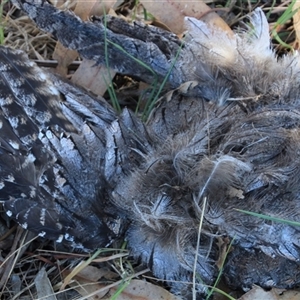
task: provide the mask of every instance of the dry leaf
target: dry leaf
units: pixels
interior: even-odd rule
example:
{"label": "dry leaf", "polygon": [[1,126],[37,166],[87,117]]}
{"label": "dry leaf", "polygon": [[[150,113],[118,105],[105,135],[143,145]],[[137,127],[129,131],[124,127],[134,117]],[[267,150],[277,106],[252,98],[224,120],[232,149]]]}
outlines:
{"label": "dry leaf", "polygon": [[92,91],[94,94],[102,96],[106,91],[107,87],[110,83],[112,78],[115,76],[116,72],[103,66],[95,66],[95,62],[90,60],[83,60],[80,66],[77,70],[72,77],[72,82],[80,86],[84,87],[88,90]]}
{"label": "dry leaf", "polygon": [[[116,0],[105,1],[93,0],[88,1],[79,1],[76,6],[74,12],[78,16],[84,21],[86,21],[90,15],[102,15],[104,8],[106,11],[113,6]],[[58,62],[57,72],[62,76],[66,76],[68,71],[68,67],[78,56],[77,51],[67,49],[58,42],[55,49],[53,56]]]}
{"label": "dry leaf", "polygon": [[289,290],[279,289],[273,288],[275,289],[272,289],[277,296],[279,300],[300,300],[300,291],[298,290]]}
{"label": "dry leaf", "polygon": [[294,49],[299,49],[300,47],[300,1],[295,1],[294,5],[293,6],[293,11],[296,11],[293,16],[293,24],[296,36],[294,44]]}
{"label": "dry leaf", "polygon": [[228,248],[230,244],[230,242],[229,238],[225,237],[218,237],[218,243],[217,243],[219,250],[218,260],[216,261],[216,265],[220,271],[221,270],[227,257],[228,251],[229,250]]}
{"label": "dry leaf", "polygon": [[[116,72],[103,66],[95,66],[95,62],[84,59],[81,64],[72,77],[72,82],[73,82],[91,91],[97,95],[103,96],[106,91],[108,86],[110,83],[112,78],[115,76]],[[79,7],[79,4],[76,6],[75,13],[83,17],[82,18],[84,21],[90,15],[102,15],[105,9],[106,12],[117,1],[113,0],[104,2],[95,0],[97,2],[92,5],[88,2],[90,7],[87,11],[85,7],[86,5],[84,1]]]}
{"label": "dry leaf", "polygon": [[74,281],[72,283],[68,284],[79,293],[84,299],[93,300],[103,299],[104,296],[108,293],[108,289],[106,289],[104,285],[96,282],[91,282],[87,280],[81,278],[80,280]]}
{"label": "dry leaf", "polygon": [[279,300],[279,298],[275,291],[271,290],[272,291],[266,291],[260,287],[254,285],[252,289],[241,297],[238,299],[241,300]]}
{"label": "dry leaf", "polygon": [[12,296],[18,295],[20,293],[22,285],[22,282],[20,276],[16,274],[12,274],[10,277],[10,292]]}
{"label": "dry leaf", "polygon": [[84,278],[83,279],[95,282],[99,281],[100,279],[104,277],[107,278],[112,279],[118,276],[117,274],[108,270],[103,268],[99,268],[92,266],[88,265],[75,276],[75,278],[79,280],[80,278]]}
{"label": "dry leaf", "polygon": [[[104,269],[100,269],[93,266],[88,265],[75,274],[77,275],[72,276],[72,280],[67,283],[72,287],[83,297],[90,300],[97,299],[102,299],[103,296],[106,295],[109,289],[103,284],[98,282],[101,278],[111,279],[117,277],[118,275],[108,270]],[[73,271],[65,271],[61,274],[63,274],[65,280],[71,275]]]}
{"label": "dry leaf", "polygon": [[104,12],[108,13],[109,9],[113,7],[116,2],[116,0],[104,0],[106,1],[100,0],[91,0],[89,1],[79,1],[75,9],[75,14],[79,16],[83,20],[87,20],[90,16],[94,15],[95,16],[100,16],[104,14]]}
{"label": "dry leaf", "polygon": [[[143,280],[131,280],[129,285],[124,289],[117,299],[120,300],[151,300],[155,299],[174,300],[179,300],[183,299],[179,297],[172,294],[163,288],[145,281]],[[115,287],[110,289],[110,295],[107,295],[109,296],[102,299],[104,300],[109,300],[112,295],[117,291],[118,287]]]}
{"label": "dry leaf", "polygon": [[53,59],[57,60],[58,64],[56,68],[56,72],[64,77],[67,75],[68,71],[68,66],[76,59],[78,55],[77,51],[73,50],[70,50],[66,48],[59,42],[57,42],[54,53],[53,54]]}
{"label": "dry leaf", "polygon": [[239,300],[261,300],[259,299],[266,300],[300,300],[300,291],[294,290],[288,290],[288,291],[281,289],[277,289],[275,288],[270,291],[266,291],[260,287],[258,286],[254,286],[253,289],[248,292],[242,296]]}
{"label": "dry leaf", "polygon": [[227,24],[214,12],[211,12],[211,10],[206,4],[201,1],[169,0],[153,1],[142,0],[140,1],[146,9],[150,13],[161,22],[165,24],[176,34],[180,34],[185,30],[183,21],[185,16],[189,16],[197,18],[201,18],[201,20],[212,25],[212,26],[216,26],[226,31],[231,32],[231,30]]}
{"label": "dry leaf", "polygon": [[300,300],[300,291],[287,291],[283,292],[280,296],[279,294],[278,299],[283,300]]}
{"label": "dry leaf", "polygon": [[53,290],[51,283],[45,270],[45,268],[42,268],[38,273],[35,278],[34,281],[36,287],[37,293],[38,298],[41,298],[47,300],[55,300],[57,299]]}

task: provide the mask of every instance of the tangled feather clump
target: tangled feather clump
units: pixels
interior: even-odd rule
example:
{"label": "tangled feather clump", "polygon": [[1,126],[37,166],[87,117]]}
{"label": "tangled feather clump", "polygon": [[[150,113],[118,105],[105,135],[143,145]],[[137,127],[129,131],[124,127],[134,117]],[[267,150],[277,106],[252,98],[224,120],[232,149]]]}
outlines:
{"label": "tangled feather clump", "polygon": [[[207,285],[213,285],[219,271],[216,263],[221,255],[220,241],[231,240],[233,247],[226,258],[223,273],[228,283],[234,287],[248,289],[255,283],[265,287],[291,288],[300,283],[299,248],[300,227],[287,222],[276,221],[271,218],[300,222],[300,140],[299,53],[278,58],[271,48],[266,18],[259,8],[250,17],[250,24],[245,31],[239,31],[232,37],[193,18],[186,18],[188,30],[178,61],[170,75],[170,90],[160,101],[146,124],[126,108],[119,116],[103,99],[97,99],[67,82],[36,67],[21,52],[1,47],[0,52],[0,119],[1,123],[0,134],[0,196],[7,214],[22,226],[44,237],[66,243],[72,247],[88,251],[108,246],[116,240],[126,238],[131,254],[148,265],[157,278],[169,280],[174,292],[184,295],[190,295],[193,274],[197,273],[196,288],[200,295],[206,294]],[[32,14],[33,8],[48,9],[49,4],[33,4],[29,1],[17,1],[34,20],[39,14]],[[45,28],[53,33],[59,28],[57,18],[52,25]],[[243,210],[258,213],[273,218],[257,217],[240,211]],[[80,21],[65,11],[66,18],[75,18],[75,23]]]}

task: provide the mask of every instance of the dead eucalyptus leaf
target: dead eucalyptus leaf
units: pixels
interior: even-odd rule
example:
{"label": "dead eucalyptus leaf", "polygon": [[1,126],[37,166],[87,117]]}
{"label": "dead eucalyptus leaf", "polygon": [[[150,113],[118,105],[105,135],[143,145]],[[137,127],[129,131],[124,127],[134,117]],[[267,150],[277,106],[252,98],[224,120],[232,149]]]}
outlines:
{"label": "dead eucalyptus leaf", "polygon": [[189,16],[197,18],[201,18],[202,21],[209,23],[213,26],[216,26],[226,31],[231,32],[231,30],[227,24],[214,12],[211,11],[211,10],[204,2],[200,1],[169,0],[153,1],[141,0],[141,2],[148,12],[149,12],[156,18],[170,28],[174,33],[179,34],[185,31],[184,24],[184,17]]}
{"label": "dead eucalyptus leaf", "polygon": [[294,49],[296,49],[296,50],[300,48],[300,2],[296,0],[293,6],[293,11],[296,11],[293,16],[293,24],[296,36],[294,43]]}
{"label": "dead eucalyptus leaf", "polygon": [[257,300],[261,299],[266,300],[279,300],[278,296],[273,290],[269,291],[266,291],[262,288],[258,286],[254,285],[252,289],[237,300],[252,300],[257,299]]}
{"label": "dead eucalyptus leaf", "polygon": [[45,270],[45,268],[42,268],[38,273],[35,278],[34,281],[36,287],[37,293],[38,298],[42,298],[46,300],[55,300],[57,299],[53,290],[51,283]]}
{"label": "dead eucalyptus leaf", "polygon": [[[120,300],[151,300],[155,299],[174,300],[181,300],[182,298],[174,295],[169,292],[161,287],[150,283],[143,280],[131,280],[129,285],[124,289],[117,299]],[[109,300],[111,296],[115,294],[119,287],[114,287],[110,289],[110,293],[102,300]]]}
{"label": "dead eucalyptus leaf", "polygon": [[77,279],[84,278],[82,279],[88,280],[93,282],[97,282],[99,280],[104,277],[106,278],[110,278],[110,279],[114,278],[118,276],[117,274],[112,272],[108,270],[103,268],[99,268],[92,266],[88,265],[90,266],[87,266],[78,273],[75,277]]}
{"label": "dead eucalyptus leaf", "polygon": [[[79,17],[84,21],[88,20],[91,15],[98,15],[98,16],[102,15],[104,11],[107,11],[115,4],[116,0],[105,1],[93,0],[88,1],[79,1],[76,6],[74,12]],[[56,46],[55,50],[53,54],[53,58],[58,61],[57,71],[61,76],[66,76],[68,72],[68,67],[78,56],[77,51],[67,49],[58,42]],[[86,87],[84,83],[84,77],[82,80],[83,85],[81,86]],[[78,76],[82,75],[81,70]],[[99,78],[95,78],[96,81]],[[90,82],[87,83],[90,84]]]}
{"label": "dead eucalyptus leaf", "polygon": [[77,70],[72,77],[72,82],[80,86],[84,87],[88,90],[92,91],[94,94],[102,96],[106,91],[109,84],[116,73],[116,72],[103,66],[95,66],[95,62],[90,60],[83,60],[80,66]]}
{"label": "dead eucalyptus leaf", "polygon": [[93,300],[103,299],[103,297],[107,294],[108,290],[109,289],[106,289],[104,285],[96,282],[91,282],[88,280],[81,278],[81,279],[71,282],[69,285],[73,287],[84,299]]}
{"label": "dead eucalyptus leaf", "polygon": [[283,291],[278,295],[278,299],[283,300],[299,300],[300,298],[300,291],[294,290],[290,290],[288,291]]}

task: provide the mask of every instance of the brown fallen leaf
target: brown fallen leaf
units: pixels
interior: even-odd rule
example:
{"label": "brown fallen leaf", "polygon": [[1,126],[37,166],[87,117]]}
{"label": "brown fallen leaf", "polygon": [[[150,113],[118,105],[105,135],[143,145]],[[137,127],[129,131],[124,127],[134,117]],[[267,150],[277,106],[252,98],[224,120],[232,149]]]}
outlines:
{"label": "brown fallen leaf", "polygon": [[[179,300],[183,298],[174,295],[169,292],[163,288],[143,280],[131,280],[129,284],[116,299],[121,300],[152,300],[156,299],[173,300]],[[117,291],[119,287],[114,287],[110,289],[110,293],[103,298],[103,300],[109,300]]]}
{"label": "brown fallen leaf", "polygon": [[[99,16],[103,14],[104,11],[107,11],[115,4],[116,0],[103,1],[95,0],[91,0],[89,1],[78,1],[74,11],[74,13],[78,16],[84,21],[88,20],[91,15],[95,15]],[[53,58],[58,61],[58,65],[56,70],[61,76],[66,76],[68,71],[68,67],[78,56],[77,51],[67,49],[58,42],[56,46],[55,50],[53,54]],[[84,87],[88,87],[91,83],[89,79],[87,81],[87,86],[84,84],[84,77],[80,83]],[[79,70],[79,74],[77,76],[77,82],[79,76],[86,75],[86,73],[84,73]],[[94,79],[96,81],[100,78],[98,77]],[[94,93],[98,92],[91,89]],[[85,66],[83,71],[87,72],[86,71]],[[93,73],[99,73],[94,70]],[[100,79],[102,81],[102,75]]]}
{"label": "brown fallen leaf", "polygon": [[92,266],[88,265],[78,273],[77,274],[75,277],[77,280],[84,279],[88,281],[96,282],[100,280],[101,278],[112,279],[117,277],[119,276],[115,273],[103,268],[99,268]]}
{"label": "brown fallen leaf", "polygon": [[115,76],[116,72],[103,66],[96,66],[94,61],[84,59],[79,67],[73,75],[71,81],[76,84],[80,86],[84,87],[88,90],[92,91],[94,94],[102,96],[106,91],[108,86],[110,83],[112,78]]}
{"label": "brown fallen leaf", "polygon": [[68,271],[70,270],[65,270],[62,274],[64,279],[72,277],[71,280],[68,280],[68,285],[72,287],[75,290],[83,297],[91,300],[96,299],[100,299],[108,293],[109,289],[104,284],[99,282],[100,279],[105,278],[105,281],[111,280],[119,276],[118,275],[108,270],[103,268],[99,268],[89,265],[87,265],[78,272],[73,276],[70,276],[74,270]]}
{"label": "brown fallen leaf", "polygon": [[298,290],[288,290],[278,289],[274,288],[273,290],[276,294],[279,300],[299,300],[300,298],[300,291]]}
{"label": "brown fallen leaf", "polygon": [[76,280],[71,282],[69,285],[80,294],[83,298],[83,299],[94,300],[103,299],[104,296],[108,293],[108,289],[102,284],[95,282],[91,282],[82,278],[80,280]]}
{"label": "brown fallen leaf", "polygon": [[237,300],[279,300],[278,296],[274,290],[269,291],[265,291],[265,290],[258,286],[254,285],[252,289]]}
{"label": "brown fallen leaf", "polygon": [[232,31],[222,18],[221,18],[207,6],[204,2],[200,1],[170,0],[153,1],[141,0],[141,2],[148,12],[149,12],[156,18],[170,28],[173,32],[177,34],[181,34],[185,30],[184,25],[184,17],[189,16],[200,19],[205,22],[229,32]]}
{"label": "brown fallen leaf", "polygon": [[296,36],[294,43],[294,49],[298,50],[300,47],[300,1],[295,1],[293,7],[293,12],[295,12],[293,16],[293,24]]}
{"label": "brown fallen leaf", "polygon": [[216,261],[216,265],[220,271],[221,270],[222,270],[224,263],[227,257],[228,251],[232,250],[227,248],[230,246],[230,242],[229,238],[225,237],[218,237],[218,243],[217,243],[219,250],[218,260]]}
{"label": "brown fallen leaf", "polygon": [[245,294],[240,298],[237,300],[300,300],[300,291],[298,290],[286,290],[273,288],[273,289],[269,291],[265,291],[265,290],[258,286],[254,286],[252,290],[251,290]]}
{"label": "brown fallen leaf", "polygon": [[73,50],[70,50],[66,48],[59,42],[57,42],[55,50],[53,54],[53,59],[57,60],[58,64],[56,68],[56,72],[59,74],[64,77],[67,76],[68,72],[68,66],[76,59],[78,55],[77,51]]}
{"label": "brown fallen leaf", "polygon": [[[108,86],[110,83],[112,78],[115,76],[116,72],[112,69],[108,69],[104,66],[95,66],[95,63],[92,61],[84,59],[80,66],[73,75],[71,81],[91,91],[96,95],[103,96],[106,91]],[[100,16],[105,12],[109,10],[109,8],[113,6],[116,1],[114,0],[109,1],[105,1],[105,8],[103,1],[96,1],[93,6],[91,6],[87,15],[87,11],[82,4],[77,10],[77,5],[75,11],[77,15],[77,11],[84,17],[83,20],[87,19],[91,15],[95,15]]]}

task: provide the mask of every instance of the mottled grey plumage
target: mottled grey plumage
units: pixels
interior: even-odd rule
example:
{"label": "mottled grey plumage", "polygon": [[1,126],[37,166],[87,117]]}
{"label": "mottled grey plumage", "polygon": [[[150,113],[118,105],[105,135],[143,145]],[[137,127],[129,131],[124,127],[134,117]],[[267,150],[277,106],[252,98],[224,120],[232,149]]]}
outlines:
{"label": "mottled grey plumage", "polygon": [[[158,278],[174,281],[192,282],[193,271],[197,271],[196,288],[200,294],[207,291],[205,284],[213,284],[218,272],[216,262],[220,257],[219,240],[226,237],[233,241],[233,248],[225,263],[224,276],[231,285],[248,289],[254,283],[267,287],[292,287],[300,283],[299,261],[300,257],[299,244],[300,230],[298,226],[252,216],[236,211],[241,209],[299,222],[300,218],[299,179],[300,172],[299,53],[277,59],[270,46],[267,21],[259,8],[250,17],[251,31],[243,31],[231,37],[195,19],[187,18],[188,32],[179,56],[169,77],[170,85],[177,88],[167,93],[160,101],[145,126],[127,109],[118,117],[105,102],[86,95],[79,89],[51,75],[47,80],[32,76],[34,72],[27,59],[19,53],[1,48],[0,55],[2,66],[1,98],[14,100],[2,103],[1,154],[0,174],[3,183],[0,193],[7,213],[21,224],[38,233],[44,232],[47,238],[70,240],[73,247],[88,249],[106,246],[116,238],[125,236],[132,255],[141,258]],[[63,44],[98,62],[103,63],[103,24],[84,23],[68,12],[60,12],[43,1],[16,1],[41,28],[55,34]],[[175,37],[157,29],[140,26],[149,36],[135,33],[130,26],[111,19],[108,23],[108,37],[150,66],[161,80],[166,75],[181,44]],[[109,46],[109,56],[116,58],[114,66],[120,71],[149,80],[153,76],[147,71],[143,72],[124,52]],[[22,95],[29,92],[41,100],[34,102],[34,112],[25,105]],[[186,296],[190,293],[191,285],[171,283],[174,291]],[[22,116],[30,126],[14,128],[14,116]],[[203,213],[204,219],[201,230],[199,251],[197,252],[198,226]],[[290,275],[278,271],[285,264],[290,266]],[[40,114],[49,116],[45,123],[39,118]],[[10,63],[6,62],[5,55],[10,58]],[[24,60],[24,69],[19,65]],[[204,199],[207,203],[203,212]],[[124,47],[129,44],[137,47]]]}
{"label": "mottled grey plumage", "polygon": [[104,178],[98,177],[98,173],[103,167],[106,143],[103,139],[104,131],[116,117],[114,111],[104,103],[98,102],[86,95],[79,89],[65,83],[63,87],[69,90],[60,90],[59,80],[54,84],[46,73],[37,67],[21,52],[1,47],[0,52],[1,130],[1,168],[0,172],[1,184],[0,198],[5,201],[4,206],[8,215],[13,217],[19,224],[48,238],[60,240],[65,239],[74,247],[90,248],[90,243],[110,244],[114,235],[113,228],[109,228],[93,207],[93,202],[100,197],[105,199],[104,189],[106,184]]}

